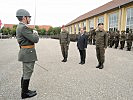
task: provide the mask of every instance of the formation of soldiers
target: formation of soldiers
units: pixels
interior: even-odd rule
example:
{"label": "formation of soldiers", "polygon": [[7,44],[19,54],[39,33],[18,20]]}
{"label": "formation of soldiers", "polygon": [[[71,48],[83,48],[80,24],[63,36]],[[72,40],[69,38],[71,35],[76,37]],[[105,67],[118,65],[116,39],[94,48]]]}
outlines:
{"label": "formation of soldiers", "polygon": [[[37,92],[29,89],[29,87],[30,79],[34,70],[34,65],[37,63],[34,63],[38,60],[37,57],[36,52],[35,45],[39,40],[39,36],[37,31],[35,30],[32,31],[28,26],[29,23],[30,25],[31,17],[30,13],[27,10],[23,9],[19,9],[16,13],[16,16],[19,22],[18,27],[17,25],[16,33],[17,37],[16,38],[20,48],[18,56],[18,61],[22,62],[23,72],[21,79],[21,98],[24,99],[36,96],[37,94]],[[130,51],[131,49],[133,38],[133,31],[131,30],[124,32],[126,31],[121,31],[121,35],[119,31],[114,32],[112,31],[106,32],[104,29],[104,25],[103,23],[99,23],[97,29],[90,29],[92,30],[88,33],[84,30],[86,29],[81,28],[79,33],[80,33],[77,38],[77,47],[79,51],[80,55],[80,60],[82,61],[78,64],[84,65],[82,64],[85,64],[86,53],[87,45],[87,41],[89,45],[90,44],[96,45],[96,54],[98,62],[98,64],[96,67],[96,68],[103,69],[104,67],[105,58],[105,54],[107,46],[111,47],[111,48],[115,45],[116,50],[119,46],[120,43],[120,49],[123,49],[125,46],[125,42],[127,42],[127,50]],[[59,41],[60,39],[60,44],[63,58],[62,62],[67,62],[69,45],[70,43],[70,37],[69,32],[66,31],[65,26],[62,26],[62,32],[61,30]]]}
{"label": "formation of soldiers", "polygon": [[[119,46],[119,49],[123,50],[125,47],[127,51],[131,51],[133,39],[133,30],[131,29],[127,31],[124,31],[124,30],[120,32],[121,31],[116,30],[118,31],[107,31],[108,35],[108,47],[110,48],[114,47],[116,50]],[[93,45],[91,44],[95,45],[95,38],[96,34],[95,29],[91,29],[89,33],[88,31],[88,44]]]}

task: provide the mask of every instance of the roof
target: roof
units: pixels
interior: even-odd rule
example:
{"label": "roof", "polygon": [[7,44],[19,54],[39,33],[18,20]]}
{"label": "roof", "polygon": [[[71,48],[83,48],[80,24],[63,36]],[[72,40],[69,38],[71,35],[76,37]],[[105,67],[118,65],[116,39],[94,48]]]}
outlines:
{"label": "roof", "polygon": [[11,28],[12,29],[15,24],[4,24],[4,27],[7,28]]}
{"label": "roof", "polygon": [[109,2],[104,5],[101,6],[95,9],[80,16],[75,19],[66,25],[64,26],[67,26],[75,23],[88,18],[92,17],[105,12],[116,8],[118,7],[119,9],[119,7],[129,3],[133,2],[133,0],[113,0]]}
{"label": "roof", "polygon": [[[39,29],[46,29],[47,32],[51,26],[52,27],[53,26],[48,25],[38,25]],[[31,28],[34,28],[34,25],[27,25]]]}
{"label": "roof", "polygon": [[[51,26],[52,27],[53,26],[48,25],[38,25],[39,29],[44,29],[42,28],[46,29],[47,32]],[[4,27],[9,28],[11,28],[12,29],[14,25],[17,25],[15,24],[4,24]],[[34,28],[34,25],[27,25],[31,28]]]}

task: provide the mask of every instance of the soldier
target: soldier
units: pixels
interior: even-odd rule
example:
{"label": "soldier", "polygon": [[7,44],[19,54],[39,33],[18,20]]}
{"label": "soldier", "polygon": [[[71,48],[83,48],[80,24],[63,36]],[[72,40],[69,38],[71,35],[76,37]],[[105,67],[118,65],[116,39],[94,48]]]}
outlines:
{"label": "soldier", "polygon": [[20,47],[19,55],[18,56],[18,60],[22,62],[23,66],[23,74],[21,80],[21,89],[22,87],[21,95],[22,99],[27,98],[33,97],[33,96],[37,95],[36,91],[32,91],[28,89],[31,76],[33,72],[34,68],[35,61],[37,61],[37,57],[35,47],[35,43],[37,43],[39,41],[38,32],[34,30],[32,33],[31,29],[26,25],[29,24],[30,24],[31,19],[30,19],[31,17],[29,12],[23,9],[20,9],[16,12],[16,16],[19,21],[20,21],[18,26],[17,27],[16,31],[17,39],[18,43]]}
{"label": "soldier", "polygon": [[107,44],[109,47],[109,41],[110,35],[109,31],[106,31],[108,38],[108,44]]}
{"label": "soldier", "polygon": [[132,31],[131,28],[127,34],[127,40],[126,38],[127,42],[127,51],[131,51],[132,41]]}
{"label": "soldier", "polygon": [[95,45],[96,39],[95,35],[96,37],[95,29],[92,30],[92,35],[93,45]]}
{"label": "soldier", "polygon": [[126,36],[124,29],[122,32],[121,30],[120,39],[120,49],[124,50],[123,49],[125,44]]}
{"label": "soldier", "polygon": [[70,36],[68,31],[66,31],[64,24],[62,27],[62,30],[60,34],[60,43],[62,54],[64,58],[62,61],[62,62],[66,62],[68,57],[68,52],[70,40]]}
{"label": "soldier", "polygon": [[115,45],[115,49],[116,47],[116,50],[119,45],[119,42],[120,34],[118,30],[116,33],[115,31],[115,41],[114,39]]}
{"label": "soldier", "polygon": [[110,33],[110,47],[112,48],[114,45],[114,32],[112,30]]}
{"label": "soldier", "polygon": [[85,64],[86,55],[86,51],[88,38],[85,34],[83,28],[81,28],[80,33],[77,39],[77,46],[79,50],[80,54],[80,58],[81,60],[79,64],[83,65],[84,64]]}
{"label": "soldier", "polygon": [[99,64],[100,65],[96,66],[96,68],[103,69],[104,68],[103,64],[105,59],[105,54],[104,56],[105,52],[106,47],[107,49],[108,43],[108,36],[106,32],[104,30],[104,24],[103,23],[99,23],[98,25],[98,29],[96,31],[96,51],[97,57]]}
{"label": "soldier", "polygon": [[89,37],[89,42],[91,46],[92,44],[92,40],[93,28],[90,28]]}

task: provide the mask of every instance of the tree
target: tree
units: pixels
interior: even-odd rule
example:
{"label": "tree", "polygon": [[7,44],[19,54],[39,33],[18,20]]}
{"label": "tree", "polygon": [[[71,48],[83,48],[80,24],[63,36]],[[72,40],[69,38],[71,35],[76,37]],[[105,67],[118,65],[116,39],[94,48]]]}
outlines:
{"label": "tree", "polygon": [[48,31],[48,35],[52,35],[53,33],[53,27],[50,27]]}
{"label": "tree", "polygon": [[53,31],[54,35],[60,34],[61,30],[61,28],[60,27],[57,27],[53,28]]}
{"label": "tree", "polygon": [[45,35],[46,31],[46,29],[42,28],[44,29],[41,29],[40,35]]}

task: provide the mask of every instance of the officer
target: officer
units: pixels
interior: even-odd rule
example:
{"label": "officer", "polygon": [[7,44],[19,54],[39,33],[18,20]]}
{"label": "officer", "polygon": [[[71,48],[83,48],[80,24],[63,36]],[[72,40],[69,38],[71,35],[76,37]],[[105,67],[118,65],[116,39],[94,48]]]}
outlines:
{"label": "officer", "polygon": [[62,27],[62,30],[60,34],[60,44],[62,53],[64,60],[63,58],[62,62],[66,62],[68,57],[68,52],[70,41],[70,36],[68,31],[66,31],[64,24]]}
{"label": "officer", "polygon": [[132,31],[131,28],[127,34],[127,40],[126,38],[127,42],[127,51],[131,51],[132,41]]}
{"label": "officer", "polygon": [[98,29],[96,29],[96,51],[97,57],[99,64],[100,65],[96,66],[96,68],[103,69],[104,68],[103,64],[105,59],[105,49],[107,48],[108,44],[108,36],[106,32],[104,30],[104,24],[103,23],[99,23],[98,25]]}
{"label": "officer", "polygon": [[18,60],[22,62],[23,68],[23,74],[21,80],[21,89],[22,87],[21,95],[22,99],[27,98],[33,97],[33,96],[37,95],[36,91],[32,91],[28,89],[31,76],[33,72],[35,61],[37,61],[37,57],[35,47],[35,43],[37,43],[39,41],[38,32],[34,30],[32,33],[31,29],[26,25],[30,24],[31,19],[30,19],[31,17],[29,12],[24,9],[19,9],[18,11],[17,9],[16,16],[19,21],[20,21],[18,25],[16,30],[17,40],[20,47],[20,50],[18,56]]}
{"label": "officer", "polygon": [[122,32],[121,30],[120,39],[120,49],[124,50],[123,49],[125,44],[126,36],[124,29]]}
{"label": "officer", "polygon": [[120,34],[118,30],[115,32],[115,41],[114,39],[115,45],[116,50],[119,45],[119,42]]}

